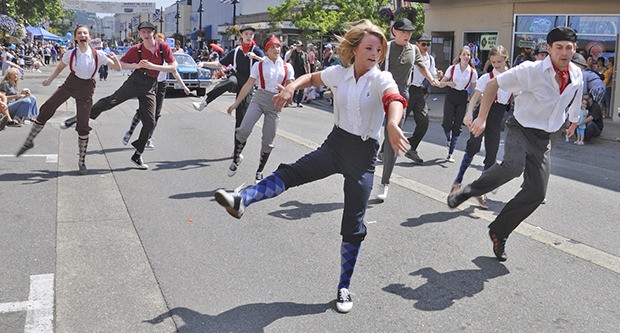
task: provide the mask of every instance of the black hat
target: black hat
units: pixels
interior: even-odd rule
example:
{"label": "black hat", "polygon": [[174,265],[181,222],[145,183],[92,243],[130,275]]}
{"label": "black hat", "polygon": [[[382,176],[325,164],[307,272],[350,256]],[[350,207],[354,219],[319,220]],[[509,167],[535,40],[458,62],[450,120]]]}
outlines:
{"label": "black hat", "polygon": [[155,30],[156,28],[151,22],[147,21],[142,21],[138,26],[138,30],[145,28],[151,29]]}
{"label": "black hat", "polygon": [[246,30],[252,30],[254,32],[257,30],[254,27],[250,26],[242,26],[240,30],[241,33],[245,31]]}
{"label": "black hat", "polygon": [[577,39],[576,32],[572,28],[563,26],[561,27],[557,27],[551,30],[547,35],[547,43],[550,45],[557,41],[568,41],[576,44]]}
{"label": "black hat", "polygon": [[542,53],[548,53],[547,49],[545,45],[540,45],[539,43],[534,49],[534,55],[536,55]]}
{"label": "black hat", "polygon": [[420,41],[431,41],[431,37],[428,34],[424,33],[415,40]]}
{"label": "black hat", "polygon": [[575,53],[572,58],[571,61],[579,66],[588,67],[587,64],[586,59],[579,53]]}
{"label": "black hat", "polygon": [[404,18],[399,18],[394,22],[393,27],[394,29],[404,31],[413,31],[414,29],[412,22],[408,19]]}

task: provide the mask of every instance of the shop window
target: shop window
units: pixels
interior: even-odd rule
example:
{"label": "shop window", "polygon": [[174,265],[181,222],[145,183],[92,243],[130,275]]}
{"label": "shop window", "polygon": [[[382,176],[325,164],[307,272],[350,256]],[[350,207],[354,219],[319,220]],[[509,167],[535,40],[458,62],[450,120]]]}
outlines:
{"label": "shop window", "polygon": [[620,25],[620,16],[569,16],[569,26],[575,30],[579,34],[584,34],[605,35],[614,36],[618,34],[620,30],[618,28]]}
{"label": "shop window", "polygon": [[566,26],[566,16],[555,16],[533,15],[520,15],[516,17],[515,30],[516,33],[537,33],[546,34],[553,28],[557,26]]}

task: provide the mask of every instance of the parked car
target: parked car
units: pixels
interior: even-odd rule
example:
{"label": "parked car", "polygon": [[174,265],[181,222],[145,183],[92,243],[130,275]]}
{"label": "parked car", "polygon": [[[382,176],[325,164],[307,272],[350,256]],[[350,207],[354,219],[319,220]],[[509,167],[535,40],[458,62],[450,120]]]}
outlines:
{"label": "parked car", "polygon": [[[186,54],[180,53],[173,53],[177,63],[177,70],[186,86],[192,91],[196,90],[197,96],[201,96],[205,95],[207,87],[211,86],[211,71],[207,69],[203,68],[198,69],[196,63],[192,57]],[[172,73],[168,73],[166,80],[166,89],[169,91],[178,90],[182,90],[182,88],[176,81]]]}

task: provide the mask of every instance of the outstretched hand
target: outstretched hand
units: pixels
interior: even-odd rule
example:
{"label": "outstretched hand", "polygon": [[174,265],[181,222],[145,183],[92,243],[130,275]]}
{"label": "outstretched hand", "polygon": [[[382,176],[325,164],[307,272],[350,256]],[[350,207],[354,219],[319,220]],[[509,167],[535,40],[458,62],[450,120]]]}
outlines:
{"label": "outstretched hand", "polygon": [[479,136],[484,132],[486,125],[486,120],[483,120],[479,117],[473,121],[469,127],[470,132],[474,137],[478,137]]}
{"label": "outstretched hand", "polygon": [[294,91],[289,91],[292,89],[288,89],[288,85],[287,87],[283,87],[282,85],[278,85],[278,89],[280,92],[272,97],[272,101],[274,102],[274,107],[277,111],[281,111],[282,108],[292,102]]}
{"label": "outstretched hand", "polygon": [[399,126],[393,123],[389,123],[385,126],[387,126],[388,138],[394,152],[397,157],[400,152],[407,152],[410,148],[408,139],[404,134]]}

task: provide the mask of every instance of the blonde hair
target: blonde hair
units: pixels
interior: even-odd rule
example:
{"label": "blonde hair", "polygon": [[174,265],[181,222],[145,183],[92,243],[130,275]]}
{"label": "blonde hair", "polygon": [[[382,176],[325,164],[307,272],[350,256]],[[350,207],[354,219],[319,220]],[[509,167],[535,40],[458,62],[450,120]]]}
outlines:
{"label": "blonde hair", "polygon": [[166,39],[164,34],[162,33],[158,33],[153,37],[165,40]]}
{"label": "blonde hair", "polygon": [[488,55],[488,59],[493,56],[499,56],[503,57],[506,61],[505,62],[506,67],[510,68],[510,64],[508,60],[508,52],[504,46],[500,45],[496,45],[490,50]]}
{"label": "blonde hair", "polygon": [[505,47],[504,47],[501,45],[495,45],[490,51],[488,56],[490,57],[493,56],[498,55],[503,57],[507,59],[508,57],[508,52]]}
{"label": "blonde hair", "polygon": [[[16,74],[18,79],[20,75],[20,73],[18,69],[14,67],[11,67],[7,69],[4,77],[3,82],[8,81],[9,81],[9,75],[12,74]],[[19,81],[19,78],[14,85],[17,86]]]}
{"label": "blonde hair", "polygon": [[353,64],[355,60],[353,52],[360,44],[363,38],[368,34],[376,36],[381,41],[382,47],[382,51],[379,57],[378,63],[381,63],[385,60],[387,47],[387,40],[381,29],[370,21],[365,19],[351,23],[351,26],[343,37],[337,35],[338,44],[336,47],[336,52],[340,60],[341,65],[344,67],[348,67]]}

